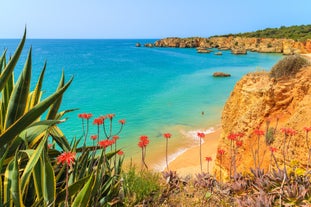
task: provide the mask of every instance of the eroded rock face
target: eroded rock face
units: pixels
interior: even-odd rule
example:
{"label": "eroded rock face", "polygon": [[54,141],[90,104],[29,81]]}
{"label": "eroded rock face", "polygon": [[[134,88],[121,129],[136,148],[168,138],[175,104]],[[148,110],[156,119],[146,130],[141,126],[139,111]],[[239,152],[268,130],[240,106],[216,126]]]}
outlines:
{"label": "eroded rock face", "polygon": [[[290,140],[287,157],[288,162],[295,160],[305,165],[307,164],[308,149],[306,142],[306,133],[303,127],[311,127],[311,66],[304,68],[293,77],[277,80],[270,78],[268,72],[256,72],[245,75],[236,85],[225,105],[222,115],[222,127],[223,131],[219,147],[225,149],[226,153],[223,158],[222,165],[224,174],[228,173],[230,164],[230,154],[229,141],[226,137],[231,133],[236,133],[241,132],[245,134],[242,138],[243,146],[237,150],[237,172],[244,172],[255,166],[253,153],[257,148],[257,135],[254,134],[254,130],[258,128],[266,132],[267,122],[271,128],[276,129],[275,140],[271,145],[266,144],[264,135],[260,137],[260,148],[259,153],[261,161],[261,167],[267,170],[270,165],[271,154],[268,147],[272,146],[278,149],[275,154],[277,159],[282,163],[282,153],[284,136],[280,129],[285,127],[294,129],[297,133]],[[219,166],[214,169],[219,171]],[[218,166],[219,164],[219,155],[218,157]]]}
{"label": "eroded rock face", "polygon": [[311,53],[311,40],[307,40],[306,42],[299,42],[289,39],[260,38],[252,38],[234,37],[222,37],[202,38],[198,37],[192,38],[167,38],[159,40],[154,43],[154,46],[159,47],[170,47],[191,48],[200,47],[207,48],[211,48],[228,49],[232,50],[236,54],[244,54],[248,51],[252,51],[266,53],[282,53],[287,55],[292,54],[298,54]]}

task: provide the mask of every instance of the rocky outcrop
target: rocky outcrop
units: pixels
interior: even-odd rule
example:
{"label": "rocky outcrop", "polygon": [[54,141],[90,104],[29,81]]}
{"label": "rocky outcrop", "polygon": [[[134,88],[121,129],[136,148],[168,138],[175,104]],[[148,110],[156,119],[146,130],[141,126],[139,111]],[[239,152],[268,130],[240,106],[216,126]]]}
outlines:
{"label": "rocky outcrop", "polygon": [[311,41],[310,39],[304,42],[300,42],[289,39],[262,38],[250,38],[236,37],[230,36],[232,37],[221,37],[203,38],[199,37],[191,38],[167,38],[156,41],[154,44],[155,47],[168,47],[191,48],[195,48],[199,47],[206,48],[217,48],[223,50],[228,49],[232,50],[236,54],[245,54],[246,51],[250,51],[266,53],[282,53],[286,55],[293,54],[298,54],[311,53]]}
{"label": "rocky outcrop", "polygon": [[[236,160],[237,172],[243,172],[248,171],[254,164],[253,154],[257,144],[257,135],[253,134],[255,129],[260,129],[266,132],[267,126],[276,132],[273,136],[275,140],[271,145],[267,145],[264,136],[261,137],[259,143],[260,149],[259,153],[262,160],[261,167],[267,170],[269,168],[271,156],[269,149],[270,146],[276,147],[277,151],[275,154],[277,159],[282,163],[282,145],[284,137],[280,129],[283,127],[295,129],[297,133],[291,138],[288,150],[287,159],[288,163],[291,161],[296,161],[306,166],[307,162],[308,150],[306,143],[306,133],[303,127],[311,127],[311,66],[301,69],[294,77],[288,78],[284,78],[277,80],[270,77],[268,72],[256,72],[245,75],[236,85],[225,105],[223,110],[221,123],[223,131],[219,147],[224,148],[226,152],[222,161],[222,172],[228,172],[230,164],[229,141],[226,137],[231,133],[243,133],[242,141],[243,145],[237,152]],[[214,168],[218,170],[219,166]],[[218,166],[219,164],[219,156],[218,158]]]}
{"label": "rocky outcrop", "polygon": [[197,50],[198,53],[209,53],[213,51],[203,47],[198,47]]}
{"label": "rocky outcrop", "polygon": [[243,47],[233,47],[231,50],[232,54],[241,55],[242,54],[243,55],[247,54],[247,50]]}
{"label": "rocky outcrop", "polygon": [[230,77],[231,75],[227,73],[221,72],[214,72],[213,75],[213,77]]}
{"label": "rocky outcrop", "polygon": [[151,43],[147,43],[143,45],[146,47],[150,47],[150,48],[154,46],[155,45]]}

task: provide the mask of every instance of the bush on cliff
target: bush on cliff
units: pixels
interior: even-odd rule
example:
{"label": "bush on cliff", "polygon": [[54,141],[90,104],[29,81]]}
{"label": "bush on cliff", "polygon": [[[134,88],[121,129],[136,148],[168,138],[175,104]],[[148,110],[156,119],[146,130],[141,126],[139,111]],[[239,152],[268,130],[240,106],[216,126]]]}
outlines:
{"label": "bush on cliff", "polygon": [[301,68],[310,64],[306,59],[299,55],[292,55],[284,58],[274,65],[271,70],[270,75],[271,77],[275,78],[288,77],[296,74]]}

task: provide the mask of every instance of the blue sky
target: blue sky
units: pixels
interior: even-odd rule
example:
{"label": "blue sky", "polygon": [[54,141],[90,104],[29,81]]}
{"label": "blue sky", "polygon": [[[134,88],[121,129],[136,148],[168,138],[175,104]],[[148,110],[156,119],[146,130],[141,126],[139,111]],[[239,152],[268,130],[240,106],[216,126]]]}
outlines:
{"label": "blue sky", "polygon": [[275,27],[307,24],[311,24],[311,0],[260,0],[262,1],[251,0],[175,0],[88,0],[1,0],[0,7],[0,38],[20,38],[26,24],[27,30],[28,38],[159,38],[176,36],[181,37],[201,36],[206,37],[213,35],[253,31],[270,27]]}

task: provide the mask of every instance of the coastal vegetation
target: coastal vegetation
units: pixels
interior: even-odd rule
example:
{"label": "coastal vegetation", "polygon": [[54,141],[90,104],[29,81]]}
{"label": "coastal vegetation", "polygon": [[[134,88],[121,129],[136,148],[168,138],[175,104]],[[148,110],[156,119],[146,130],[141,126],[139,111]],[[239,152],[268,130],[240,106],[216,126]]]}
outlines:
{"label": "coastal vegetation", "polygon": [[[14,69],[22,51],[26,40],[26,31],[13,56],[7,62],[6,57],[6,51],[0,56],[0,88],[1,92],[0,123],[0,206],[180,206],[306,206],[311,204],[311,182],[310,165],[311,149],[309,137],[310,127],[302,129],[294,129],[287,127],[278,130],[277,123],[272,132],[269,127],[264,131],[256,128],[252,129],[257,138],[253,147],[253,166],[248,172],[240,171],[237,167],[237,155],[243,153],[243,149],[245,134],[241,132],[235,133],[231,132],[226,139],[228,150],[220,147],[217,151],[217,166],[212,173],[208,170],[211,157],[206,157],[207,165],[207,171],[203,170],[202,163],[201,141],[206,135],[202,132],[197,132],[200,142],[200,166],[201,172],[193,177],[180,177],[177,172],[169,170],[169,164],[167,160],[166,164],[167,170],[161,173],[153,172],[148,168],[146,161],[146,148],[149,143],[148,136],[142,135],[139,139],[138,145],[141,149],[142,165],[140,169],[131,163],[127,167],[124,162],[124,152],[116,145],[126,123],[125,119],[116,120],[116,116],[112,113],[94,118],[92,113],[80,113],[77,118],[81,119],[81,135],[69,142],[58,126],[59,123],[66,121],[63,116],[73,110],[59,111],[63,95],[72,82],[72,78],[66,83],[64,74],[62,74],[56,91],[46,98],[42,99],[42,85],[46,68],[45,63],[33,91],[30,90],[31,72],[31,49],[29,50],[27,59],[23,70],[15,82],[14,75]],[[296,130],[304,130],[308,157],[307,166],[290,159],[291,155],[288,150],[296,134]],[[273,69],[277,77],[290,74],[298,71],[306,64],[296,56],[291,59],[286,59]],[[262,168],[263,150],[260,142],[265,136],[269,138],[265,141],[269,146],[271,158],[269,162],[269,171]],[[278,148],[274,147],[274,137],[277,133],[283,138]],[[163,135],[166,142],[166,161],[168,152],[168,141],[173,135],[168,132]],[[225,174],[224,163],[229,163],[229,176]],[[96,128],[97,134],[89,134],[91,125]],[[92,139],[93,145],[87,145],[87,139]],[[277,152],[280,158],[276,159]]]}
{"label": "coastal vegetation", "polygon": [[304,58],[298,55],[291,55],[293,56],[288,56],[279,61],[278,63],[273,66],[270,73],[271,77],[276,78],[287,77],[295,75],[302,67],[310,65],[310,62]]}
{"label": "coastal vegetation", "polygon": [[258,38],[268,38],[291,39],[302,42],[308,40],[306,39],[311,39],[311,25],[293,25],[295,26],[291,26],[285,27],[287,26],[282,26],[278,28],[268,28],[260,30],[258,30],[254,32],[248,32],[235,34],[217,35],[212,37],[230,37],[228,36],[237,37],[246,37],[253,38],[251,37]]}

